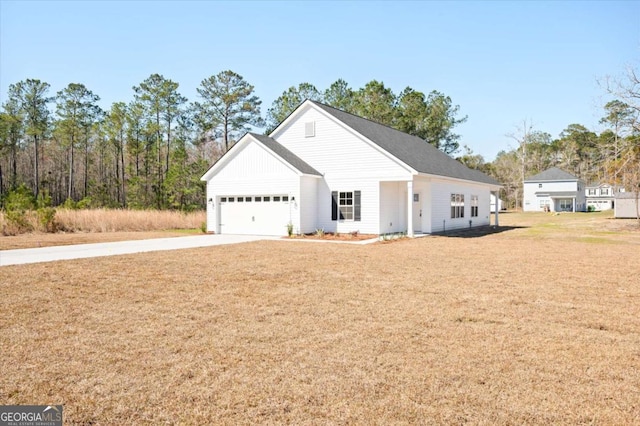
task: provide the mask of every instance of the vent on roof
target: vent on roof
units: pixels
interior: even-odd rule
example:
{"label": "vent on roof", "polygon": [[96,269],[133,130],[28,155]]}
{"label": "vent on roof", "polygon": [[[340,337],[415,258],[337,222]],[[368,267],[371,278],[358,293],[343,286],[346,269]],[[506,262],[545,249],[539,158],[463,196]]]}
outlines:
{"label": "vent on roof", "polygon": [[305,125],[305,137],[314,137],[315,135],[315,122],[313,121],[309,122],[306,122]]}

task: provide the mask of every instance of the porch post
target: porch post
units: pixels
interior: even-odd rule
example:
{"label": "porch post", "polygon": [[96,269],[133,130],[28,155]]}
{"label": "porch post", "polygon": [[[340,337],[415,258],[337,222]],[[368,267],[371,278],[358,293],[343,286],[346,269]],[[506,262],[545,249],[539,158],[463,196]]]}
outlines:
{"label": "porch post", "polygon": [[495,214],[495,222],[494,224],[496,227],[499,226],[499,191],[495,191],[495,208],[494,206]]}
{"label": "porch post", "polygon": [[407,201],[407,233],[408,237],[414,237],[413,214],[413,181],[411,180],[407,182],[407,194],[408,192]]}

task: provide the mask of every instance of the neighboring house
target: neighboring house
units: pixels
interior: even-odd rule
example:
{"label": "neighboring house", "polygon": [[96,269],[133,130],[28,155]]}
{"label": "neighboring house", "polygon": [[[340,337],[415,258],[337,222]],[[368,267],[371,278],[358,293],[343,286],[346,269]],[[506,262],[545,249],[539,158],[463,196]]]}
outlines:
{"label": "neighboring house", "polygon": [[585,190],[587,210],[591,207],[592,210],[597,211],[610,210],[614,208],[614,187],[608,184],[592,184],[586,186]]}
{"label": "neighboring house", "polygon": [[496,195],[492,193],[490,196],[490,211],[492,211],[492,212],[496,210],[496,198],[498,201],[497,209],[500,211],[507,209],[503,207],[503,200],[496,197]]}
{"label": "neighboring house", "polygon": [[421,139],[314,101],[306,100],[268,136],[247,133],[202,176],[207,183],[207,231],[232,234],[286,235],[289,227],[294,233],[312,233],[321,228],[324,232],[380,234],[405,232],[409,235],[488,225],[490,220],[490,192],[500,190],[500,183],[479,171],[470,169]]}
{"label": "neighboring house", "polygon": [[585,186],[582,180],[558,168],[554,167],[537,174],[524,180],[523,185],[523,211],[552,211],[556,212],[567,211],[586,211],[586,202],[584,188]]}
{"label": "neighboring house", "polygon": [[615,196],[614,218],[638,218],[638,204],[640,201],[636,192],[619,192]]}

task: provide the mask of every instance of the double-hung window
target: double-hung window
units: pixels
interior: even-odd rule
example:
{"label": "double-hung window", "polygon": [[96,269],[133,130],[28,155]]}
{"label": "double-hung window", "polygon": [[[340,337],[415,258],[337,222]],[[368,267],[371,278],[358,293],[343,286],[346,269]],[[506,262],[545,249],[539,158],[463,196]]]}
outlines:
{"label": "double-hung window", "polygon": [[460,218],[464,218],[464,194],[451,194],[451,219]]}
{"label": "double-hung window", "polygon": [[471,195],[471,217],[478,217],[478,196],[476,195]]}
{"label": "double-hung window", "polygon": [[332,220],[359,221],[361,220],[361,191],[355,190],[357,191],[332,191]]}

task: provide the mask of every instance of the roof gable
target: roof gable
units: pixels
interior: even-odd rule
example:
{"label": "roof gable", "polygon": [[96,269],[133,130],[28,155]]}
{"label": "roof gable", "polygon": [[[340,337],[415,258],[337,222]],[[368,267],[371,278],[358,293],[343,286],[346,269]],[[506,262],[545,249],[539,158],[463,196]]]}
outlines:
{"label": "roof gable", "polygon": [[407,134],[392,128],[334,108],[315,101],[307,101],[319,108],[358,133],[402,162],[420,173],[447,177],[496,185],[501,185],[495,179],[479,171],[471,169],[418,137]]}
{"label": "roof gable", "polygon": [[246,133],[240,140],[237,144],[236,144],[214,163],[202,176],[201,180],[206,181],[211,179],[215,175],[217,171],[224,167],[227,160],[236,150],[241,149],[245,145],[251,141],[255,141],[263,146],[274,154],[293,169],[299,173],[305,175],[322,176],[319,172],[272,138],[266,136],[253,133]]}
{"label": "roof gable", "polygon": [[525,182],[536,181],[556,181],[579,180],[578,178],[556,167],[552,167],[540,173],[529,178],[525,179]]}

